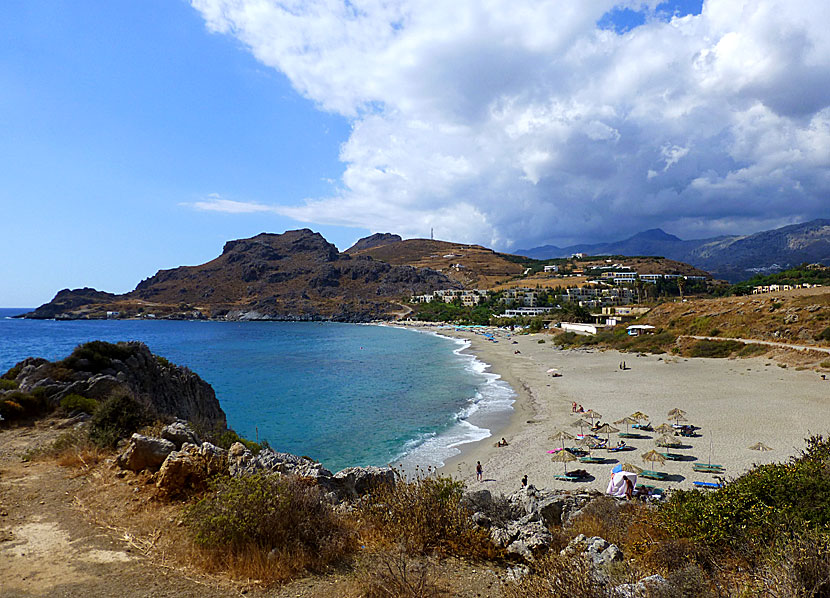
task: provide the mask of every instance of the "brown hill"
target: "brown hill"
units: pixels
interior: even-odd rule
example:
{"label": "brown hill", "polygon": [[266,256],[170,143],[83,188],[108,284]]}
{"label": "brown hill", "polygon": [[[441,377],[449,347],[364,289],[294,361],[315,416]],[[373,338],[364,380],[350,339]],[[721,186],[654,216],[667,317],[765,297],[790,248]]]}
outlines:
{"label": "brown hill", "polygon": [[138,284],[135,290],[123,295],[110,295],[87,289],[60,292],[54,300],[25,316],[32,318],[107,318],[107,312],[118,312],[118,317],[210,318],[231,319],[256,319],[365,321],[388,316],[401,308],[395,302],[414,293],[422,293],[441,288],[458,288],[459,284],[446,276],[431,270],[373,260],[370,256],[342,254],[320,235],[307,229],[279,234],[263,234],[226,243],[221,256],[205,264],[164,270]]}
{"label": "brown hill", "polygon": [[419,268],[428,268],[442,273],[467,287],[490,288],[501,282],[522,274],[525,268],[519,262],[524,257],[512,262],[502,254],[478,245],[470,245],[427,239],[410,239],[402,241],[389,243],[363,249],[350,248],[350,254],[354,256],[367,256],[394,265],[407,265]]}

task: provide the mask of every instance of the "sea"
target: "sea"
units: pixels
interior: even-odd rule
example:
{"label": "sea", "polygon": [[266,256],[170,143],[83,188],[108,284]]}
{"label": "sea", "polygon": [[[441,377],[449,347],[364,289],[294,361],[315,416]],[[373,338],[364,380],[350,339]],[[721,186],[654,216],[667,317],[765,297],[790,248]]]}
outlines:
{"label": "sea", "polygon": [[509,385],[487,370],[489,366],[464,351],[468,343],[441,335],[390,326],[315,322],[227,322],[151,320],[24,320],[11,317],[30,309],[0,309],[0,373],[30,355],[61,360],[79,344],[92,340],[117,341],[137,340],[146,343],[152,352],[193,370],[213,387],[231,427],[247,439],[266,441],[276,450],[312,457],[334,472],[348,466],[393,464],[411,472],[417,467],[440,467],[447,459],[459,453],[464,444],[482,440],[509,417],[515,395]]}

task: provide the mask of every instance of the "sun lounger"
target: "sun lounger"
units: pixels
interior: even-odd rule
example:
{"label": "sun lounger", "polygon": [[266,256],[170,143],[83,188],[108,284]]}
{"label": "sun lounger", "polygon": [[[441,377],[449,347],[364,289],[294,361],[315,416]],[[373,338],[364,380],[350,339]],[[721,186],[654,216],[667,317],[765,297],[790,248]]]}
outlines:
{"label": "sun lounger", "polygon": [[674,453],[664,452],[666,453],[660,453],[663,457],[669,460],[675,461],[683,459],[683,455]]}
{"label": "sun lounger", "polygon": [[665,472],[661,472],[650,470],[643,470],[639,475],[644,478],[659,480],[664,480],[667,478],[667,474]]}
{"label": "sun lounger", "polygon": [[631,426],[634,430],[635,429],[643,431],[653,431],[653,429],[650,423],[648,424],[635,424]]}
{"label": "sun lounger", "polygon": [[609,447],[607,450],[610,452],[619,452],[631,450],[634,450],[635,447],[627,446],[622,446],[620,447]]}
{"label": "sun lounger", "polygon": [[639,484],[634,488],[642,494],[646,494],[654,496],[662,496],[664,492],[663,489],[652,485],[644,484]]}
{"label": "sun lounger", "polygon": [[621,438],[630,438],[636,439],[640,438],[640,435],[636,433],[631,433],[621,432],[617,435]]}
{"label": "sun lounger", "polygon": [[559,474],[554,476],[555,480],[566,481],[579,481],[583,478],[580,476],[576,476],[568,474]]}
{"label": "sun lounger", "polygon": [[579,462],[584,463],[601,464],[605,462],[605,459],[601,457],[588,456],[584,456],[579,458]]}
{"label": "sun lounger", "polygon": [[693,467],[696,469],[706,469],[721,470],[725,469],[723,465],[717,464],[698,463],[694,463]]}
{"label": "sun lounger", "polygon": [[718,488],[722,488],[724,484],[716,482],[712,482],[694,481],[693,483],[695,487],[710,488],[716,489]]}

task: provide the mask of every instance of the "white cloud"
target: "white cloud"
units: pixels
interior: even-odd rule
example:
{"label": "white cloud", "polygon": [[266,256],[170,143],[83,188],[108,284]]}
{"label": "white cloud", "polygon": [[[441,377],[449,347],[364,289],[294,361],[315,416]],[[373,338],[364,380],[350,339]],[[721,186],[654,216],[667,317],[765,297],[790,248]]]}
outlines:
{"label": "white cloud", "polygon": [[225,199],[217,194],[210,194],[204,199],[189,203],[183,203],[183,205],[202,211],[210,211],[234,214],[265,212],[278,212],[278,207],[252,202],[243,202]]}
{"label": "white cloud", "polygon": [[705,0],[702,13],[664,21],[651,14],[644,25],[622,34],[596,28],[596,22],[615,5],[639,8],[644,2],[519,0],[408,0],[192,0],[210,30],[239,38],[261,62],[285,73],[296,89],[321,107],[353,119],[353,132],[340,151],[345,170],[338,194],[282,208],[213,199],[197,207],[225,211],[274,211],[311,223],[351,225],[424,237],[432,226],[441,238],[515,248],[546,242],[618,237],[650,226],[663,226],[678,234],[717,232],[751,230],[761,222],[771,225],[822,215],[830,187],[830,37],[823,32],[830,19],[830,4],[824,0]]}

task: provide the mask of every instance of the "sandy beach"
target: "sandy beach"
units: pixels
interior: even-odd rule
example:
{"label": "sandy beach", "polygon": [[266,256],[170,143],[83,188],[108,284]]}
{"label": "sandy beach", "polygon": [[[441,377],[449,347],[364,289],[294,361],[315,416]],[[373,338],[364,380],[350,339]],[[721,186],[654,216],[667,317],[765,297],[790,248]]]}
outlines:
{"label": "sandy beach", "polygon": [[[474,332],[429,326],[429,330],[470,341],[469,351],[491,366],[490,371],[499,374],[518,393],[511,418],[487,440],[461,446],[462,453],[448,461],[440,472],[465,481],[471,488],[482,487],[495,492],[511,493],[520,487],[523,474],[537,487],[567,489],[591,488],[605,491],[612,467],[620,461],[668,473],[669,480],[649,483],[668,489],[693,487],[693,481],[715,481],[713,476],[692,471],[694,462],[722,464],[726,469],[726,479],[737,476],[755,464],[786,460],[804,449],[804,439],[812,434],[827,434],[830,423],[830,381],[823,381],[816,372],[781,367],[768,358],[730,359],[689,359],[667,355],[643,355],[595,350],[564,350],[557,348],[546,334],[516,335],[509,339],[504,331],[496,333],[497,344]],[[548,438],[558,430],[578,433],[572,425],[578,416],[572,413],[572,401],[601,413],[603,422],[611,423],[640,410],[649,415],[654,427],[669,420],[667,413],[676,407],[686,411],[688,422],[698,427],[698,437],[682,438],[683,448],[669,450],[683,456],[683,460],[644,464],[640,455],[656,447],[655,440],[660,433],[646,433],[647,438],[625,441],[634,449],[619,454],[601,450],[594,453],[607,459],[605,464],[570,463],[568,468],[585,468],[594,478],[586,482],[556,481],[553,476],[564,472],[563,463],[553,463],[547,451],[561,446]],[[476,482],[475,463],[480,460],[484,469],[484,482]],[[761,453],[748,448],[759,441],[773,448]],[[493,446],[502,436],[510,443],[505,447]],[[556,367],[560,377],[546,373]],[[611,434],[612,445],[617,443],[617,434]],[[620,370],[621,361],[626,361],[627,370]],[[614,426],[625,430],[625,424]]]}

